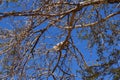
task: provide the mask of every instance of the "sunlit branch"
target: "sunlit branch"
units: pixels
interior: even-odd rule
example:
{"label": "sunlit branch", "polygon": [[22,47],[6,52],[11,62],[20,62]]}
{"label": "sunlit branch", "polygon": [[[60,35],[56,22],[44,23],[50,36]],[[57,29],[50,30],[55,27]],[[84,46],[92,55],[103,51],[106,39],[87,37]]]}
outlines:
{"label": "sunlit branch", "polygon": [[[93,27],[98,24],[106,21],[110,18],[116,15],[119,15],[120,13],[120,11],[118,11],[118,12],[110,14],[106,17],[98,21],[88,24],[77,25],[76,24],[74,28],[80,28],[89,27]],[[67,26],[63,28],[63,27],[60,26],[59,28],[68,29],[73,27],[67,27]]]}
{"label": "sunlit branch", "polygon": [[93,23],[88,24],[84,24],[83,27],[89,27],[90,26],[91,27],[103,22],[107,21],[108,19],[116,15],[120,14],[120,11],[118,11],[118,12],[110,14],[106,17],[102,19],[99,21],[97,21]]}
{"label": "sunlit branch", "polygon": [[[46,16],[52,17],[57,16],[66,15],[72,12],[81,10],[82,7],[83,9],[83,7],[95,4],[104,4],[107,2],[104,0],[95,0],[93,1],[85,1],[81,2],[76,6],[78,7],[75,7],[65,12],[64,12],[57,14],[49,14],[43,13],[39,13],[38,10],[29,11],[19,12],[10,12],[0,13],[0,19],[10,16],[36,16],[41,15],[39,16],[44,16],[48,17]],[[114,3],[119,2],[119,0],[108,0],[108,3]]]}

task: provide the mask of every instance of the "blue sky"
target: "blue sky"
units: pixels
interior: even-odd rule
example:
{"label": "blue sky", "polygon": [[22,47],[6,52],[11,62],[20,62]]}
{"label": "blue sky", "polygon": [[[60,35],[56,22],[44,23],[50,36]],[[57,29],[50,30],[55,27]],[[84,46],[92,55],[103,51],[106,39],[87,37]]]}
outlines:
{"label": "blue sky", "polygon": [[[74,39],[75,44],[79,49],[82,52],[87,63],[88,63],[88,65],[94,65],[94,64],[99,64],[95,61],[98,58],[96,54],[96,48],[97,48],[96,45],[91,50],[86,47],[88,46],[88,41],[87,40],[81,40],[81,39],[78,39],[78,36],[76,30],[73,30],[73,32],[72,32],[72,38]],[[65,36],[63,36],[61,39],[58,38],[58,39],[56,38],[56,40],[55,40],[56,34],[63,33],[63,34],[66,33],[65,31],[64,33],[62,32],[63,31],[55,27],[50,28],[45,34],[46,36],[49,36],[49,37],[47,37],[47,39],[43,39],[44,41],[43,41],[44,43],[48,43],[48,42],[53,45],[52,46],[61,41],[64,40]],[[14,29],[15,26],[14,26],[14,23],[13,24],[11,20],[14,20],[14,22],[17,20],[17,21],[19,21],[19,23],[22,23],[25,24],[26,23],[25,21],[28,19],[26,17],[17,17],[17,18],[10,17],[10,18],[8,17],[8,18],[3,19],[0,21],[0,28],[6,28],[6,29],[10,29],[11,30]],[[6,6],[6,4],[3,3],[2,5],[0,6],[0,12],[9,12],[9,11],[14,11],[15,10],[15,11],[21,11],[25,9],[22,9],[22,6],[21,5],[18,5],[18,7],[15,8],[12,8],[18,4],[14,3],[14,2],[11,2],[10,4],[7,5],[8,6],[8,8],[3,9],[3,6]],[[37,65],[38,65],[43,62],[40,62],[42,57],[39,57],[39,56],[35,56],[36,58],[35,59],[32,59],[27,63],[28,66],[36,64]],[[78,68],[77,63],[73,60],[73,62],[71,64],[73,64],[73,65],[71,65],[71,66],[73,69],[77,69]],[[46,22],[41,25],[40,25],[40,27],[36,28],[36,30],[45,27],[48,24],[48,22]],[[27,71],[26,73],[30,74],[31,73],[32,76],[32,72],[34,72],[34,69],[31,69]],[[29,5],[26,6],[26,9],[29,9],[30,8],[30,4],[32,4],[32,2],[28,3]],[[115,20],[119,20],[119,15],[118,16],[114,17]],[[103,18],[105,15],[104,15],[104,12],[101,11],[101,14]],[[117,9],[114,9],[113,12],[118,10]],[[54,40],[53,39],[51,39],[52,36],[54,38]],[[48,46],[48,48],[51,48],[51,46]],[[75,71],[73,70],[73,73],[75,73]],[[76,80],[81,80],[76,78]],[[39,46],[36,47],[36,48],[39,48]],[[49,80],[52,80],[50,77]],[[18,26],[22,26],[22,25],[18,25]],[[25,2],[26,0],[24,0]],[[40,39],[42,41],[42,39]],[[0,59],[2,59],[2,57]],[[39,61],[40,63],[38,63]],[[54,42],[56,42],[54,43]],[[44,56],[43,57],[44,58]],[[1,66],[0,67],[1,68]],[[19,3],[20,3],[20,2]],[[110,33],[110,32],[109,33]],[[50,38],[49,37],[50,37]],[[119,48],[119,47],[118,47]],[[36,60],[36,61],[35,61]],[[43,60],[42,60],[43,61]],[[111,80],[112,80],[112,79]]]}

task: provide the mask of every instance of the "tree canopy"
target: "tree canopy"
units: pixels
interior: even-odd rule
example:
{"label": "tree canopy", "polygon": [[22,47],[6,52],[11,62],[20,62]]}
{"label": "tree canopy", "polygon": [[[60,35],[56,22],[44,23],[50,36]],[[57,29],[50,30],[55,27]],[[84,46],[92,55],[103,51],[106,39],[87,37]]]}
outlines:
{"label": "tree canopy", "polygon": [[34,80],[104,80],[108,79],[113,80],[120,80],[120,14],[120,0],[9,0],[3,1],[5,0],[0,0],[0,79],[28,80],[29,79]]}

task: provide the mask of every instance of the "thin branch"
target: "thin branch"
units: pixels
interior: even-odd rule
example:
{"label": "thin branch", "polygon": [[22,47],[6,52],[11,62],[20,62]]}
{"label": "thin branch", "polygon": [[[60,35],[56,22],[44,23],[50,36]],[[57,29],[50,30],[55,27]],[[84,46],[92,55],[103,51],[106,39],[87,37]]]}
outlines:
{"label": "thin branch", "polygon": [[79,50],[73,43],[72,45],[74,48],[80,55],[84,64],[85,68],[88,68],[88,66],[85,60],[83,55]]}
{"label": "thin branch", "polygon": [[105,18],[101,19],[100,21],[96,21],[96,22],[84,25],[82,26],[85,27],[92,26],[90,27],[97,25],[99,23],[105,22],[106,21],[110,18],[116,15],[120,14],[120,11],[118,11],[118,12],[110,14]]}
{"label": "thin branch", "polygon": [[[75,28],[80,28],[89,27],[93,27],[98,24],[106,21],[110,18],[116,15],[120,14],[120,11],[113,13],[108,15],[108,16],[104,18],[99,21],[98,21],[88,24],[76,25]],[[65,27],[65,29],[68,29],[70,27]]]}
{"label": "thin branch", "polygon": [[59,55],[58,58],[57,63],[53,69],[52,72],[53,74],[54,72],[58,66],[58,65],[60,61],[60,59],[62,55],[61,51],[59,51]]}

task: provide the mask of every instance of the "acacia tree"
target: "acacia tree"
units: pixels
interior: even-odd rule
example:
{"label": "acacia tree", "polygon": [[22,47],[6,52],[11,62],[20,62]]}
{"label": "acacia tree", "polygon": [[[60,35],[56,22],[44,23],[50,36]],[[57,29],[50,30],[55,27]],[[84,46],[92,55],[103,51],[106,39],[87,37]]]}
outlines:
{"label": "acacia tree", "polygon": [[[18,0],[9,0],[3,1],[1,0],[0,5],[1,12],[0,13],[0,79],[12,79],[25,80],[29,79],[46,80],[46,79],[50,80],[54,79],[55,80],[94,80],[96,79],[101,80],[108,79],[118,80],[120,77],[120,41],[120,22],[119,15],[120,13],[119,8],[120,8],[119,4],[120,0]],[[91,59],[94,63],[89,63]]]}

